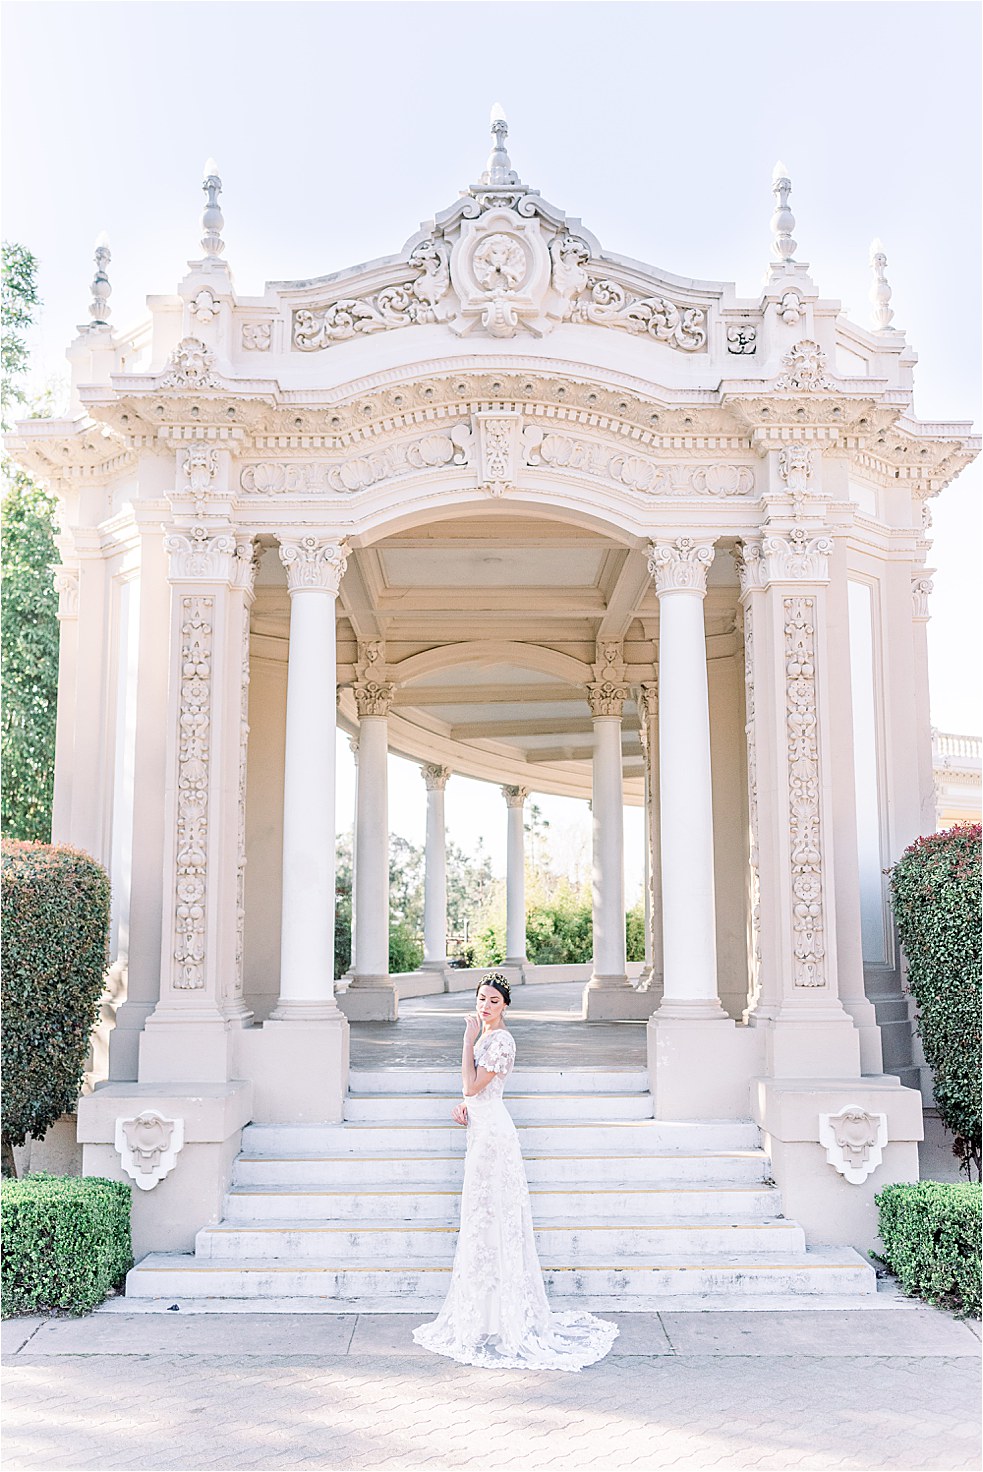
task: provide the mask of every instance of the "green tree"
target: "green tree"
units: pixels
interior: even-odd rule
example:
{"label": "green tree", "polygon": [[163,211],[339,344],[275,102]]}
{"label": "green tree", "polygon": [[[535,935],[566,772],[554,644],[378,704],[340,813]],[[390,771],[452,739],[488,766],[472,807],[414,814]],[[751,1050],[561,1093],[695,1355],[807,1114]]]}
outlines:
{"label": "green tree", "polygon": [[[0,520],[0,573],[2,577],[4,614],[0,642],[0,702],[0,758],[3,762],[0,789],[0,827],[5,837],[49,842],[51,829],[59,644],[56,595],[48,568],[59,560],[55,544],[56,500],[3,458],[5,492]],[[26,402],[22,381],[29,357],[25,333],[34,320],[39,301],[36,284],[37,262],[23,246],[4,243],[2,254],[2,412],[4,429],[15,404]]]}

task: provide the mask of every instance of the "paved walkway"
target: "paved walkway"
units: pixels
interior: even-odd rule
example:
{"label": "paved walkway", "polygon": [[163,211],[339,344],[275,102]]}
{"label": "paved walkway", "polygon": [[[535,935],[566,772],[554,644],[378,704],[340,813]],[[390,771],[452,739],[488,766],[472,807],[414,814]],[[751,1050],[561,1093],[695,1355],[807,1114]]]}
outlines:
{"label": "paved walkway", "polygon": [[409,1334],[420,1315],[132,1315],[118,1311],[77,1320],[21,1319],[4,1323],[5,1468],[75,1472],[183,1472],[315,1469],[319,1472],[466,1472],[546,1472],[647,1472],[662,1469],[864,1469],[945,1472],[979,1467],[979,1324],[962,1323],[929,1308],[885,1295],[883,1306],[845,1311],[663,1313],[614,1315],[622,1331],[609,1358],[579,1374],[475,1370],[440,1359],[414,1346]]}
{"label": "paved walkway", "polygon": [[[646,1064],[646,1024],[642,1022],[584,1022],[580,1016],[585,982],[532,984],[515,989],[506,1020],[517,1041],[517,1068],[644,1068]],[[351,1065],[356,1068],[459,1067],[465,1016],[474,1009],[473,995],[468,991],[400,1001],[398,1021],[394,1023],[351,1023]]]}

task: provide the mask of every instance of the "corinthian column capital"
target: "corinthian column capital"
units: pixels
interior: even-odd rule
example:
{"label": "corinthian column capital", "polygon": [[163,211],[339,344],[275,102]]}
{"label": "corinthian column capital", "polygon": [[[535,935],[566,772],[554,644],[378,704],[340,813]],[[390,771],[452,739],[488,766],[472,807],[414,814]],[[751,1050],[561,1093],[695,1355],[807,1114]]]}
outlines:
{"label": "corinthian column capital", "polygon": [[651,542],[648,560],[648,567],[659,595],[675,592],[694,592],[704,596],[706,589],[708,571],[714,556],[714,541],[701,541],[688,537],[678,537],[672,540],[660,540]]}
{"label": "corinthian column capital", "polygon": [[348,545],[343,541],[308,534],[300,536],[285,534],[279,537],[281,561],[287,571],[288,588],[291,594],[301,590],[323,591],[336,596],[347,565]]}

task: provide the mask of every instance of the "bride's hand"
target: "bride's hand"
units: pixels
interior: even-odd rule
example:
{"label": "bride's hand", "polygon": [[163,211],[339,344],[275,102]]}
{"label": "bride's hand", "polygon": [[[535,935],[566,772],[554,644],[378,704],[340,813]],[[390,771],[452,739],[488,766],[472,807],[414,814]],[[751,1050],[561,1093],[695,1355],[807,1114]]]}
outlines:
{"label": "bride's hand", "polygon": [[468,1125],[468,1115],[466,1106],[463,1104],[457,1104],[452,1111],[452,1118],[458,1125]]}
{"label": "bride's hand", "polygon": [[480,1033],[482,1024],[475,1014],[472,1014],[467,1017],[464,1038],[465,1043],[469,1043],[474,1044]]}

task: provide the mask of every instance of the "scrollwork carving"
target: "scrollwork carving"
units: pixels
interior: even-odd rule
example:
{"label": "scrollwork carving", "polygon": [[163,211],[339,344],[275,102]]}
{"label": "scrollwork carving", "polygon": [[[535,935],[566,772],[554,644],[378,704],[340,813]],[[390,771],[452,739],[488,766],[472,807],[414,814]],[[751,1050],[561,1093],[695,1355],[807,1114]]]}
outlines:
{"label": "scrollwork carving", "polygon": [[370,454],[353,457],[338,464],[320,464],[308,462],[260,462],[244,466],[240,474],[240,486],[247,495],[316,494],[325,492],[356,493],[382,481],[418,470],[468,463],[471,435],[470,426],[462,423],[448,431],[430,434],[409,442],[388,446]]}
{"label": "scrollwork carving", "polygon": [[930,617],[929,599],[934,589],[934,584],[931,578],[924,576],[912,577],[911,587],[912,595],[913,618],[918,621],[928,621]]}
{"label": "scrollwork carving", "polygon": [[189,534],[175,533],[165,537],[165,549],[169,556],[169,576],[174,581],[231,581],[236,544],[234,536],[229,532],[220,532],[212,536],[204,525],[198,524]]}
{"label": "scrollwork carving", "polygon": [[267,322],[246,322],[242,324],[241,333],[242,346],[245,351],[264,352],[270,351],[272,343],[272,323]]}
{"label": "scrollwork carving", "polygon": [[794,527],[785,538],[776,534],[763,538],[762,549],[766,567],[767,582],[800,580],[821,581],[828,579],[828,560],[834,548],[831,538],[823,534],[811,538],[803,527]]}
{"label": "scrollwork carving", "polygon": [[57,614],[59,620],[78,618],[79,606],[80,572],[77,567],[59,565],[51,568],[54,588],[59,600]]}
{"label": "scrollwork carving", "polygon": [[437,239],[429,239],[418,244],[410,254],[408,265],[419,273],[409,280],[385,288],[371,296],[359,298],[341,298],[323,307],[296,309],[293,314],[293,346],[300,351],[319,351],[338,341],[383,330],[438,320],[438,307],[450,288],[449,249],[444,241]]}
{"label": "scrollwork carving", "polygon": [[634,334],[644,334],[684,351],[703,351],[707,345],[707,310],[701,307],[679,307],[667,298],[659,296],[636,298],[617,282],[609,278],[593,279],[588,291],[576,300],[571,309],[571,320],[621,328]]}
{"label": "scrollwork carving", "polygon": [[757,343],[757,329],[752,323],[739,323],[727,327],[727,352],[732,355],[752,355],[756,353]]}
{"label": "scrollwork carving", "polygon": [[806,597],[791,597],[783,599],[789,844],[790,848],[793,966],[793,982],[796,987],[821,987],[827,983],[824,920],[816,661],[815,599]]}

